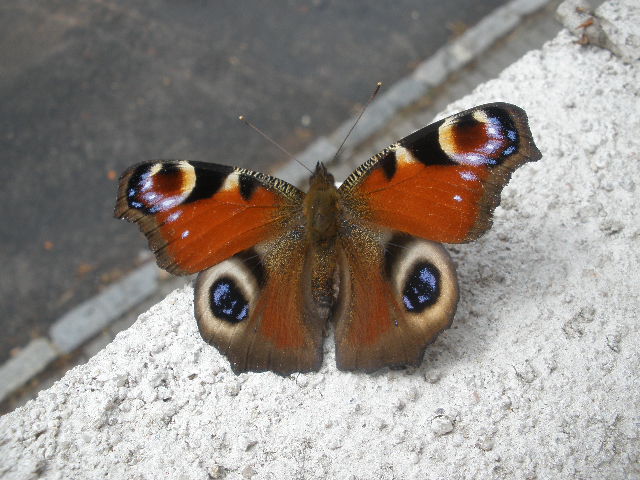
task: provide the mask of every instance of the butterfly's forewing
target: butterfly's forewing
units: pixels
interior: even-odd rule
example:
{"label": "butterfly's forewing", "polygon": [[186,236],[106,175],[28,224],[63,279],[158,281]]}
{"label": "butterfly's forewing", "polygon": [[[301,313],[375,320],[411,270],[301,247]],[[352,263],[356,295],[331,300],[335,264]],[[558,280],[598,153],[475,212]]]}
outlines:
{"label": "butterfly's forewing", "polygon": [[150,161],[133,166],[121,175],[115,216],[137,223],[148,239],[151,250],[155,253],[159,266],[175,274],[189,274],[199,272],[265,240],[279,236],[291,228],[301,207],[302,192],[284,181],[252,171],[209,163],[185,161]]}
{"label": "butterfly's forewing", "polygon": [[447,243],[459,243],[474,240],[490,228],[492,212],[500,201],[500,193],[509,180],[513,171],[526,162],[538,160],[541,156],[532,139],[525,112],[517,106],[503,103],[492,103],[458,113],[415,132],[370,159],[350,175],[340,189],[346,208],[358,218],[367,222],[435,241]]}

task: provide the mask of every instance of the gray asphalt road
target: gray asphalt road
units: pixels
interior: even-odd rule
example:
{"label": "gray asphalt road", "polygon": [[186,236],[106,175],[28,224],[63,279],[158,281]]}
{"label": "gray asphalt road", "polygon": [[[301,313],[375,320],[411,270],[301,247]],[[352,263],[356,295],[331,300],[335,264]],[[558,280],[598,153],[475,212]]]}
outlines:
{"label": "gray asphalt road", "polygon": [[147,245],[135,227],[112,219],[117,174],[132,163],[152,158],[185,158],[231,164],[266,171],[287,159],[236,120],[243,113],[291,151],[300,151],[318,135],[330,133],[364,100],[378,79],[390,84],[412,71],[413,66],[428,57],[459,30],[476,22],[505,0],[476,0],[367,2],[295,1],[281,2],[106,0],[21,0],[0,3],[0,138],[3,218],[0,227],[0,261],[4,267],[0,280],[0,362],[8,357],[11,348],[24,345],[30,337],[44,333],[53,320],[132,267],[136,257]]}

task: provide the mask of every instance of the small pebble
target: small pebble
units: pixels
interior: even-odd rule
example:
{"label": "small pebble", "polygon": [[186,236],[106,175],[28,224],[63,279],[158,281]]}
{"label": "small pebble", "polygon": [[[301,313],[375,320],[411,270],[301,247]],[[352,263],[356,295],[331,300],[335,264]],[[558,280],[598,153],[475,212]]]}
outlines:
{"label": "small pebble", "polygon": [[242,476],[245,478],[249,479],[253,477],[257,472],[250,466],[246,466],[241,472]]}
{"label": "small pebble", "polygon": [[327,443],[327,447],[331,450],[336,450],[342,447],[342,445],[343,445],[341,436],[336,436],[328,441]]}
{"label": "small pebble", "polygon": [[254,440],[246,438],[241,439],[241,447],[244,451],[248,451],[255,446],[258,442]]}
{"label": "small pebble", "polygon": [[494,447],[495,444],[493,438],[487,438],[482,439],[478,442],[478,446],[481,450],[486,451],[491,451]]}
{"label": "small pebble", "polygon": [[507,410],[511,408],[512,404],[512,402],[510,398],[505,396],[500,399],[500,407],[505,410]]}
{"label": "small pebble", "polygon": [[228,395],[233,397],[238,395],[240,391],[240,385],[236,383],[232,383],[225,386],[225,390]]}
{"label": "small pebble", "polygon": [[436,370],[428,370],[424,375],[425,380],[429,383],[434,384],[438,382],[440,380],[441,376],[440,372]]}
{"label": "small pebble", "polygon": [[450,433],[454,427],[452,421],[447,416],[443,415],[444,416],[439,416],[434,418],[431,423],[431,429],[435,435],[440,436]]}
{"label": "small pebble", "polygon": [[413,402],[417,401],[420,397],[420,391],[414,386],[412,387],[411,387],[407,393],[406,397],[409,402]]}
{"label": "small pebble", "polygon": [[208,474],[210,478],[214,479],[218,479],[222,478],[225,474],[225,470],[222,466],[218,465],[215,465],[209,469]]}
{"label": "small pebble", "polygon": [[406,403],[402,400],[401,399],[397,399],[394,404],[395,409],[398,411],[402,411],[405,409],[406,405]]}

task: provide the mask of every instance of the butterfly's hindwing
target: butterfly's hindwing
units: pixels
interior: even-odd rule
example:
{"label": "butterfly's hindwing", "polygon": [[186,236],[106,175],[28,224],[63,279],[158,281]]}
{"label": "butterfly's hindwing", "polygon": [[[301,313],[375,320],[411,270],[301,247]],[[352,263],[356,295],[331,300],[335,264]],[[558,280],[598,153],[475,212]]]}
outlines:
{"label": "butterfly's hindwing", "polygon": [[345,237],[341,241],[342,250],[340,302],[341,306],[336,316],[336,361],[339,369],[374,371],[385,366],[398,366],[419,365],[427,345],[435,340],[438,334],[449,326],[454,316],[458,300],[458,287],[454,267],[445,249],[439,244],[398,233],[393,234],[373,231],[363,231]]}
{"label": "butterfly's hindwing", "polygon": [[314,307],[310,289],[310,273],[306,257],[307,251],[299,236],[288,235],[236,255],[200,273],[195,286],[195,313],[201,335],[209,343],[217,347],[220,352],[227,356],[235,373],[250,371],[272,371],[284,375],[299,371],[319,370],[322,360],[323,324]]}

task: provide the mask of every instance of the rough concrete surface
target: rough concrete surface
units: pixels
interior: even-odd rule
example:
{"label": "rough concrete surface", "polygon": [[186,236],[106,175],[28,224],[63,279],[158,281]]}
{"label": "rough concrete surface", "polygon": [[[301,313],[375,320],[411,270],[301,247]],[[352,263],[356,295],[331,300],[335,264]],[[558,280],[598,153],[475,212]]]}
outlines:
{"label": "rough concrete surface", "polygon": [[490,82],[448,108],[448,113],[488,101],[507,100],[525,108],[544,159],[519,170],[505,191],[492,231],[473,244],[450,247],[460,277],[461,300],[453,327],[428,348],[422,367],[404,371],[382,371],[373,375],[337,372],[330,338],[326,345],[325,364],[320,372],[283,378],[270,373],[233,375],[225,359],[200,339],[192,312],[192,290],[190,286],[172,293],[85,365],[76,368],[33,401],[0,419],[0,478],[49,478],[310,479],[475,478],[640,478],[640,328],[638,324],[640,239],[639,196],[640,69],[638,63],[626,64],[606,50],[575,44],[575,38],[564,32],[541,50],[532,52]]}

